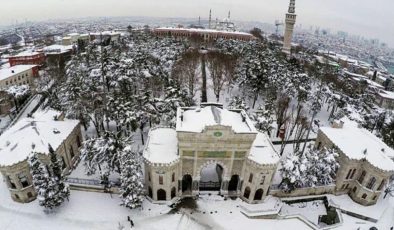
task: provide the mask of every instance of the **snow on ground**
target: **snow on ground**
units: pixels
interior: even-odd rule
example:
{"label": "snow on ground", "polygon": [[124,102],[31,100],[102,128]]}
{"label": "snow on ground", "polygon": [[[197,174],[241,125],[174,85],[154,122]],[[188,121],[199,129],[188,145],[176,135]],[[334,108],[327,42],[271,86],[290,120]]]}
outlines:
{"label": "snow on ground", "polygon": [[31,100],[27,107],[24,110],[17,120],[18,121],[28,116],[29,112],[30,114],[34,108],[38,105],[40,101],[42,96],[40,95],[35,95]]}
{"label": "snow on ground", "polygon": [[8,126],[10,122],[11,122],[10,117],[9,115],[3,115],[1,116],[0,117],[0,133],[2,133]]}
{"label": "snow on ground", "polygon": [[327,214],[325,206],[322,200],[315,200],[317,201],[304,202],[289,204],[284,203],[281,210],[281,214],[284,215],[301,215],[310,221],[317,225],[318,225],[319,221],[319,216]]}

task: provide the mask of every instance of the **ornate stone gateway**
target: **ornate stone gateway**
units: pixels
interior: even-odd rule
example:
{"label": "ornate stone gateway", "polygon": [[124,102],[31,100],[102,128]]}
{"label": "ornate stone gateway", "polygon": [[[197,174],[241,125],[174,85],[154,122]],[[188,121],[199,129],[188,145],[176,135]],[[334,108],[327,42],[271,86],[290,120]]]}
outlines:
{"label": "ornate stone gateway", "polygon": [[[279,158],[267,136],[257,132],[252,123],[245,112],[241,110],[224,110],[221,105],[207,104],[199,108],[179,108],[177,114],[176,129],[164,128],[155,129],[150,132],[144,152],[147,188],[153,191],[152,201],[163,200],[165,195],[167,201],[175,197],[197,196],[203,191],[216,191],[225,196],[240,197],[249,202],[262,202],[265,197],[265,193],[255,191],[267,191],[276,168]],[[246,193],[246,197],[241,196]]]}

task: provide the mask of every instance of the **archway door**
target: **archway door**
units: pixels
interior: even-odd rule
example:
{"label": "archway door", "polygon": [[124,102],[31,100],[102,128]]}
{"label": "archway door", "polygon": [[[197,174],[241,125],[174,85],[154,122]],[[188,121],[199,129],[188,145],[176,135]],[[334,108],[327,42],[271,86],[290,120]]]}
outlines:
{"label": "archway door", "polygon": [[159,189],[157,192],[157,200],[162,200],[160,201],[166,200],[166,191],[162,189]]}
{"label": "archway door", "polygon": [[214,163],[212,163],[202,168],[200,174],[200,179],[199,190],[202,191],[220,191],[222,179],[223,171],[223,167],[218,164]]}
{"label": "archway door", "polygon": [[192,176],[187,174],[183,176],[182,181],[182,193],[187,195],[189,192],[191,195],[192,189]]}
{"label": "archway door", "polygon": [[259,189],[255,192],[254,199],[255,200],[261,200],[264,192],[263,193],[263,189]]}
{"label": "archway door", "polygon": [[236,192],[238,189],[239,180],[239,176],[237,175],[232,175],[232,176],[229,182],[228,189],[229,192]]}
{"label": "archway door", "polygon": [[244,191],[243,197],[247,199],[249,199],[250,193],[251,191],[249,187],[246,187]]}

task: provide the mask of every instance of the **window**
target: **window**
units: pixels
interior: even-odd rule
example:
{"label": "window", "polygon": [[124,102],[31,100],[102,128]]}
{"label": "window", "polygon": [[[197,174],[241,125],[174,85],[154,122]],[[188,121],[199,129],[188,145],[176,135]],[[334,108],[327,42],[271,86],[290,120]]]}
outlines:
{"label": "window", "polygon": [[64,158],[62,155],[62,169],[65,169],[67,166]]}
{"label": "window", "polygon": [[148,175],[148,181],[151,181],[151,177],[149,172]]}
{"label": "window", "polygon": [[15,182],[14,184],[12,180],[9,175],[8,177],[7,175],[7,183],[8,183],[10,188],[12,189],[16,189],[16,187]]}
{"label": "window", "polygon": [[358,180],[359,183],[362,184],[365,177],[366,173],[367,172],[363,171]]}
{"label": "window", "polygon": [[375,195],[373,198],[373,200],[376,200],[377,196]]}
{"label": "window", "polygon": [[353,170],[351,168],[348,172],[347,177],[346,175],[346,180],[349,179],[351,174]]}
{"label": "window", "polygon": [[321,144],[323,143],[319,142],[318,143],[317,149],[320,149],[321,148]]}
{"label": "window", "polygon": [[263,185],[265,181],[265,176],[262,176],[260,183],[260,185]]}
{"label": "window", "polygon": [[351,174],[350,179],[353,179],[354,175],[356,171],[356,169],[353,169],[352,173]]}
{"label": "window", "polygon": [[367,198],[367,194],[364,193],[362,196],[362,199],[366,199]]}
{"label": "window", "polygon": [[345,189],[345,185],[347,184],[343,184],[341,188],[341,189]]}
{"label": "window", "polygon": [[175,180],[175,173],[173,173],[172,176],[172,182],[176,181]]}
{"label": "window", "polygon": [[24,174],[19,174],[18,177],[21,184],[23,188],[27,187],[29,186],[29,182],[27,178]]}
{"label": "window", "polygon": [[72,146],[70,146],[70,155],[71,159],[73,159],[75,155],[74,156],[74,151]]}
{"label": "window", "polygon": [[19,200],[20,199],[18,195],[16,193],[15,195],[15,199]]}
{"label": "window", "polygon": [[346,184],[345,190],[346,189],[348,189],[349,185],[350,184]]}
{"label": "window", "polygon": [[379,191],[382,190],[386,183],[385,179],[384,181],[383,179],[377,190]]}
{"label": "window", "polygon": [[253,179],[253,175],[254,174],[250,173],[249,180],[248,179],[249,183],[252,183]]}
{"label": "window", "polygon": [[163,176],[160,175],[159,178],[159,184],[162,185],[163,185]]}
{"label": "window", "polygon": [[27,194],[28,198],[32,198],[33,196],[31,192],[28,192]]}
{"label": "window", "polygon": [[357,190],[357,188],[355,186],[352,191],[353,191],[354,194]]}
{"label": "window", "polygon": [[369,189],[373,189],[374,186],[376,182],[376,178],[375,177],[371,177],[373,178],[370,178],[369,183],[368,181],[367,188]]}

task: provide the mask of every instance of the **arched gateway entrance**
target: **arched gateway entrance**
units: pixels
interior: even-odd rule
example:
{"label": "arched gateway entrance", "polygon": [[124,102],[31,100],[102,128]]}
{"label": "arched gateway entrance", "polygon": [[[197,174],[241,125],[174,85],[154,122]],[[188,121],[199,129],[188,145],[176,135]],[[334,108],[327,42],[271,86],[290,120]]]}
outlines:
{"label": "arched gateway entrance", "polygon": [[212,163],[205,166],[201,169],[200,176],[199,190],[202,191],[220,191],[221,186],[223,179],[222,181],[223,173],[223,167],[220,165],[216,163]]}

